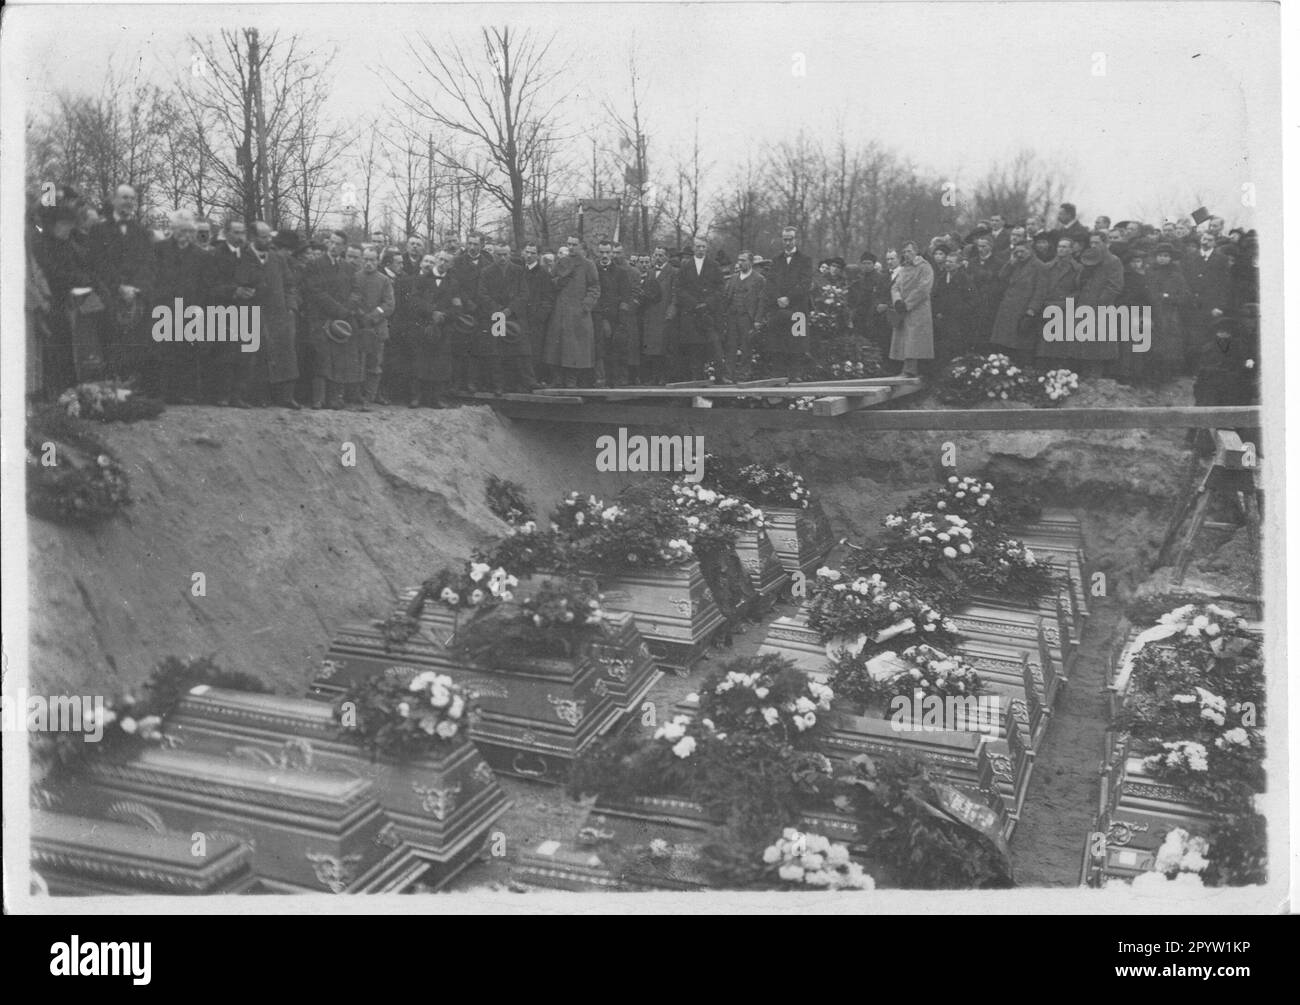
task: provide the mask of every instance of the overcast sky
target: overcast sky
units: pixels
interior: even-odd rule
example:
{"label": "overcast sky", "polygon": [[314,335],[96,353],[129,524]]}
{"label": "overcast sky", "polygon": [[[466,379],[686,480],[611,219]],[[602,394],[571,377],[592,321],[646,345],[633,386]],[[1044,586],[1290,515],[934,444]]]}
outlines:
{"label": "overcast sky", "polygon": [[[420,31],[432,38],[468,38],[481,24],[507,24],[559,32],[555,52],[571,59],[565,115],[578,135],[597,127],[600,100],[625,101],[627,47],[634,44],[647,87],[651,158],[661,167],[689,154],[697,115],[710,186],[720,185],[749,157],[760,160],[762,143],[794,137],[801,127],[829,142],[842,126],[850,143],[876,139],[960,187],[1025,146],[1069,170],[1072,196],[1086,222],[1102,211],[1116,218],[1188,212],[1200,202],[1233,221],[1254,226],[1280,183],[1276,158],[1280,128],[1278,12],[1274,3],[1095,3],[608,4],[406,6],[370,4],[272,6],[40,7],[7,10],[5,53],[37,106],[59,89],[93,89],[110,62],[162,84],[185,76],[191,53],[185,36],[250,25],[300,34],[323,52],[338,48],[333,112],[344,119],[363,119],[389,99],[373,71],[413,74],[406,41]],[[1242,206],[1242,185],[1258,186],[1259,209]],[[797,53],[806,59],[806,76],[793,74]]]}

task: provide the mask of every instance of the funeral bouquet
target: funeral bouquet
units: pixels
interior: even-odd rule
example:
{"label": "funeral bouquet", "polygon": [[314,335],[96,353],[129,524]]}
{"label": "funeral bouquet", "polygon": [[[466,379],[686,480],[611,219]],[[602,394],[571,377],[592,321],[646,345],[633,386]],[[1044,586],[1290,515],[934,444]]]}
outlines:
{"label": "funeral bouquet", "polygon": [[689,482],[679,481],[671,485],[672,497],[687,526],[689,540],[696,553],[729,547],[735,544],[739,532],[763,529],[763,512],[740,498]]}
{"label": "funeral bouquet", "polygon": [[111,518],[131,502],[127,471],[104,443],[86,431],[83,426],[56,407],[41,410],[30,417],[26,436],[27,510],[33,516],[54,522],[92,525]]}
{"label": "funeral bouquet", "polygon": [[1005,354],[996,353],[985,356],[976,354],[954,359],[945,370],[940,380],[939,393],[940,399],[953,404],[974,405],[983,402],[1025,402],[1037,405],[1057,405],[1078,388],[1078,375],[1066,369],[1057,369],[1041,373],[1031,367],[1019,367]]}
{"label": "funeral bouquet", "polygon": [[850,810],[860,823],[870,858],[888,868],[892,882],[900,886],[923,889],[1000,888],[1014,886],[1010,862],[1004,846],[1000,847],[990,834],[969,826],[946,809],[956,801],[975,802],[938,777],[929,762],[910,753],[890,752],[876,756],[857,755],[848,762],[848,771],[837,779],[843,792],[834,801],[839,808]]}
{"label": "funeral bouquet", "polygon": [[[799,808],[830,784],[833,774],[831,762],[811,745],[821,723],[808,724],[807,716],[815,716],[829,698],[809,687],[793,664],[776,656],[729,661],[702,682],[698,715],[679,715],[641,736],[628,732],[598,741],[579,758],[571,775],[570,790],[573,795],[596,794],[615,802],[666,793],[696,802],[715,825],[704,855],[717,879],[729,885],[747,885],[759,879],[754,870],[763,849],[773,838],[773,820],[793,819]],[[763,708],[772,708],[776,716],[764,715]]]}
{"label": "funeral bouquet", "polygon": [[1038,391],[1039,395],[1049,403],[1059,403],[1072,394],[1079,387],[1079,376],[1074,372],[1064,368],[1050,370],[1037,377]]}
{"label": "funeral bouquet", "polygon": [[164,404],[160,400],[137,394],[129,382],[103,381],[80,384],[62,393],[57,400],[57,406],[65,411],[69,417],[104,422],[127,422],[156,417],[164,410]]}
{"label": "funeral bouquet", "polygon": [[559,539],[559,563],[563,568],[615,572],[638,567],[665,567],[688,563],[696,557],[691,546],[691,528],[669,489],[669,483],[663,481],[630,488],[621,495],[617,503],[608,506],[594,497],[570,493],[551,516]]}
{"label": "funeral bouquet", "polygon": [[767,655],[754,658],[748,670],[732,670],[706,678],[699,692],[699,711],[702,721],[724,732],[770,733],[784,742],[806,747],[820,735],[819,713],[829,712],[834,694],[822,678],[810,678],[776,655]]}
{"label": "funeral bouquet", "polygon": [[787,508],[807,508],[812,498],[804,478],[785,465],[768,465],[757,463],[737,465],[711,454],[705,456],[705,475],[703,485],[739,497],[756,506]]}
{"label": "funeral bouquet", "polygon": [[1000,595],[1031,597],[1040,595],[1049,589],[1055,580],[1056,574],[1050,563],[1040,562],[1032,550],[1018,540],[1002,538],[976,549],[974,560],[964,572],[970,586]]}
{"label": "funeral bouquet", "polygon": [[383,673],[355,683],[335,707],[335,714],[344,734],[374,754],[401,760],[409,760],[464,739],[468,732],[469,703],[465,692],[449,676],[428,671],[418,672],[413,668],[395,667]]}
{"label": "funeral bouquet", "polygon": [[[212,656],[191,656],[183,659],[172,654],[159,662],[139,689],[110,696],[83,713],[81,733],[64,730],[33,732],[33,762],[46,769],[64,769],[72,767],[83,756],[129,752],[139,747],[170,743],[164,731],[164,722],[186,694],[200,685],[263,693],[270,690],[260,679],[241,672],[223,670]],[[99,733],[98,741],[87,743],[87,737]]]}
{"label": "funeral bouquet", "polygon": [[476,618],[497,605],[511,600],[519,579],[500,565],[495,568],[488,562],[470,558],[460,568],[444,567],[424,581],[406,610],[392,614],[381,625],[387,649],[405,642],[418,632],[420,612],[427,601],[432,601],[455,612],[458,627],[462,611],[468,612],[471,619]]}
{"label": "funeral bouquet", "polygon": [[984,688],[983,682],[972,665],[956,655],[949,655],[925,644],[908,647],[899,655],[909,665],[907,670],[901,671],[890,683],[899,690],[895,693],[912,694],[919,690],[925,696],[947,697],[962,697],[980,693]]}
{"label": "funeral bouquet", "polygon": [[1042,511],[1035,500],[1025,494],[996,492],[992,482],[969,476],[950,475],[939,488],[910,497],[904,506],[893,515],[902,516],[914,511],[932,512],[941,515],[958,515],[977,528],[992,527],[1036,519]]}
{"label": "funeral bouquet", "polygon": [[963,698],[980,694],[985,685],[972,665],[956,655],[951,655],[925,644],[909,646],[897,655],[898,669],[886,672],[870,665],[873,659],[861,654],[843,650],[832,661],[834,669],[831,684],[836,694],[859,707],[878,703],[887,708],[894,699],[901,696],[911,701],[918,697]]}
{"label": "funeral bouquet", "polygon": [[596,582],[589,578],[571,576],[557,580],[545,580],[535,586],[530,594],[516,598],[514,591],[505,589],[502,602],[471,620],[455,637],[455,646],[475,660],[521,657],[567,658],[577,655],[584,645],[605,633],[605,616]]}
{"label": "funeral bouquet", "polygon": [[1133,752],[1143,757],[1144,769],[1157,779],[1182,787],[1191,798],[1215,812],[1218,819],[1209,836],[1216,853],[1205,875],[1208,885],[1258,883],[1265,879],[1266,839],[1264,818],[1255,811],[1256,798],[1265,791],[1263,716],[1265,696],[1261,644],[1235,612],[1213,604],[1188,604],[1163,614],[1155,625],[1139,635],[1137,650],[1130,655],[1130,683],[1124,708],[1116,722]]}
{"label": "funeral bouquet", "polygon": [[516,574],[530,574],[541,568],[555,567],[559,562],[562,539],[556,532],[540,530],[535,520],[526,520],[511,527],[508,534],[486,550],[475,552],[473,557],[477,561],[494,567],[501,567],[514,570]]}
{"label": "funeral bouquet", "polygon": [[580,537],[596,533],[602,525],[601,514],[606,508],[603,502],[594,496],[570,491],[550,514],[551,527],[558,533],[567,538]]}
{"label": "funeral bouquet", "polygon": [[523,487],[512,481],[502,479],[496,475],[491,475],[487,481],[485,497],[489,507],[493,513],[513,527],[533,520],[534,514]]}
{"label": "funeral bouquet", "polygon": [[847,322],[847,288],[839,285],[828,284],[813,292],[812,309],[809,319],[812,330],[819,339],[828,339],[837,336],[845,329]]}
{"label": "funeral bouquet", "polygon": [[520,584],[518,578],[501,566],[494,568],[487,562],[468,560],[459,568],[444,567],[424,583],[426,597],[452,610],[477,612],[514,598],[513,590]]}
{"label": "funeral bouquet", "polygon": [[783,829],[781,836],[763,850],[762,858],[770,875],[792,888],[807,887],[836,890],[843,889],[873,890],[874,882],[858,863],[852,861],[845,845],[831,842],[822,835],[801,832],[789,827]]}
{"label": "funeral bouquet", "polygon": [[874,652],[882,651],[883,645],[898,636],[932,637],[942,643],[948,640],[956,627],[940,611],[911,591],[893,588],[877,574],[848,577],[841,571],[823,567],[817,571],[809,606],[808,625],[820,633],[832,659],[841,649],[858,656],[869,648]]}
{"label": "funeral bouquet", "polygon": [[986,356],[970,355],[954,359],[944,372],[940,386],[940,398],[951,403],[971,405],[984,401],[1022,401],[1034,383],[1033,375],[1025,369],[1015,365],[1007,355],[995,353]]}

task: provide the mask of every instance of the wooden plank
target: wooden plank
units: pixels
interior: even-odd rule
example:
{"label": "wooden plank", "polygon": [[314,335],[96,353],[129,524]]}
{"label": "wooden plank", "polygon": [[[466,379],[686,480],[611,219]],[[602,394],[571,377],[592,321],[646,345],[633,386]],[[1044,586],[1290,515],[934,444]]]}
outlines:
{"label": "wooden plank", "polygon": [[549,405],[584,405],[585,398],[572,395],[565,395],[534,393],[524,393],[510,392],[498,394],[493,394],[485,392],[477,392],[468,397],[489,402],[496,401],[507,401],[541,403]]}
{"label": "wooden plank", "polygon": [[919,379],[914,385],[870,385],[860,384],[849,386],[830,384],[795,384],[748,389],[732,385],[709,385],[705,388],[673,388],[659,387],[604,389],[589,388],[547,389],[539,392],[541,396],[552,397],[562,394],[600,400],[652,399],[661,400],[681,400],[701,396],[713,398],[747,398],[754,397],[791,399],[857,392],[905,390],[910,393],[921,388]]}
{"label": "wooden plank", "polygon": [[1255,427],[1263,425],[1259,406],[1190,406],[1102,408],[1000,409],[916,409],[908,410],[868,409],[831,417],[787,409],[689,409],[687,402],[637,406],[590,402],[584,406],[498,401],[496,408],[511,418],[619,426],[660,426],[667,421],[679,424],[699,420],[700,427],[750,429],[850,428],[864,432],[902,430],[1051,430]]}
{"label": "wooden plank", "polygon": [[711,382],[706,379],[698,380],[668,383],[663,387],[667,389],[698,388],[711,387]]}
{"label": "wooden plank", "polygon": [[774,387],[787,385],[791,380],[787,377],[777,377],[740,382],[732,386],[739,388],[764,387]]}
{"label": "wooden plank", "polygon": [[847,379],[841,380],[823,380],[792,383],[793,387],[807,386],[826,387],[849,386],[892,386],[913,384],[919,387],[922,383],[922,379],[918,377],[906,377],[898,375],[895,376]]}

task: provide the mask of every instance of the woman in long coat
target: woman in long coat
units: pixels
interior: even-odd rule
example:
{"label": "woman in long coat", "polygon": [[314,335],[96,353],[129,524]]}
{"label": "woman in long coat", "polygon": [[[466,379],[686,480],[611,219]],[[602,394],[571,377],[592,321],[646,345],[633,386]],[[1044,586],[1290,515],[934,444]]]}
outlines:
{"label": "woman in long coat", "polygon": [[544,358],[549,367],[563,368],[564,386],[577,386],[577,370],[589,370],[595,366],[594,328],[591,313],[600,297],[600,281],[596,266],[578,251],[571,251],[569,255],[557,259],[555,277],[556,299],[548,330]]}
{"label": "woman in long coat", "polygon": [[914,377],[918,375],[919,360],[934,358],[933,329],[930,299],[934,278],[932,267],[920,256],[916,245],[910,241],[902,247],[902,262],[891,285],[890,296],[895,310],[900,316],[894,327],[889,358],[903,361],[903,376]]}
{"label": "woman in long coat", "polygon": [[1188,343],[1188,332],[1182,321],[1183,312],[1192,312],[1192,293],[1182,272],[1181,266],[1173,260],[1173,248],[1166,244],[1156,246],[1153,265],[1147,272],[1146,285],[1152,312],[1152,340],[1148,355],[1150,375],[1155,378],[1190,373],[1189,362],[1193,355],[1192,348]]}
{"label": "woman in long coat", "polygon": [[[1036,342],[1041,341],[1041,312],[1044,301],[1043,293],[1045,284],[1044,266],[1033,254],[1029,245],[1022,243],[1012,249],[1011,258],[999,273],[1005,289],[994,320],[991,339],[994,345],[1032,357]],[[1027,324],[1025,320],[1037,316],[1039,324]]]}

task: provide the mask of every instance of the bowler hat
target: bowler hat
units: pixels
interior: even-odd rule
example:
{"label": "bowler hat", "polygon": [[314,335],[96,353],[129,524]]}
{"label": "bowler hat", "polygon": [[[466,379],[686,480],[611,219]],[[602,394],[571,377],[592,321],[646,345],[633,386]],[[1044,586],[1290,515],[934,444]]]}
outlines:
{"label": "bowler hat", "polygon": [[462,334],[474,334],[478,329],[478,323],[476,318],[472,314],[462,313],[457,313],[450,316],[452,326],[455,331]]}
{"label": "bowler hat", "polygon": [[346,321],[339,319],[330,322],[326,325],[325,332],[328,338],[332,341],[341,344],[348,341],[353,336],[353,330],[351,325]]}

